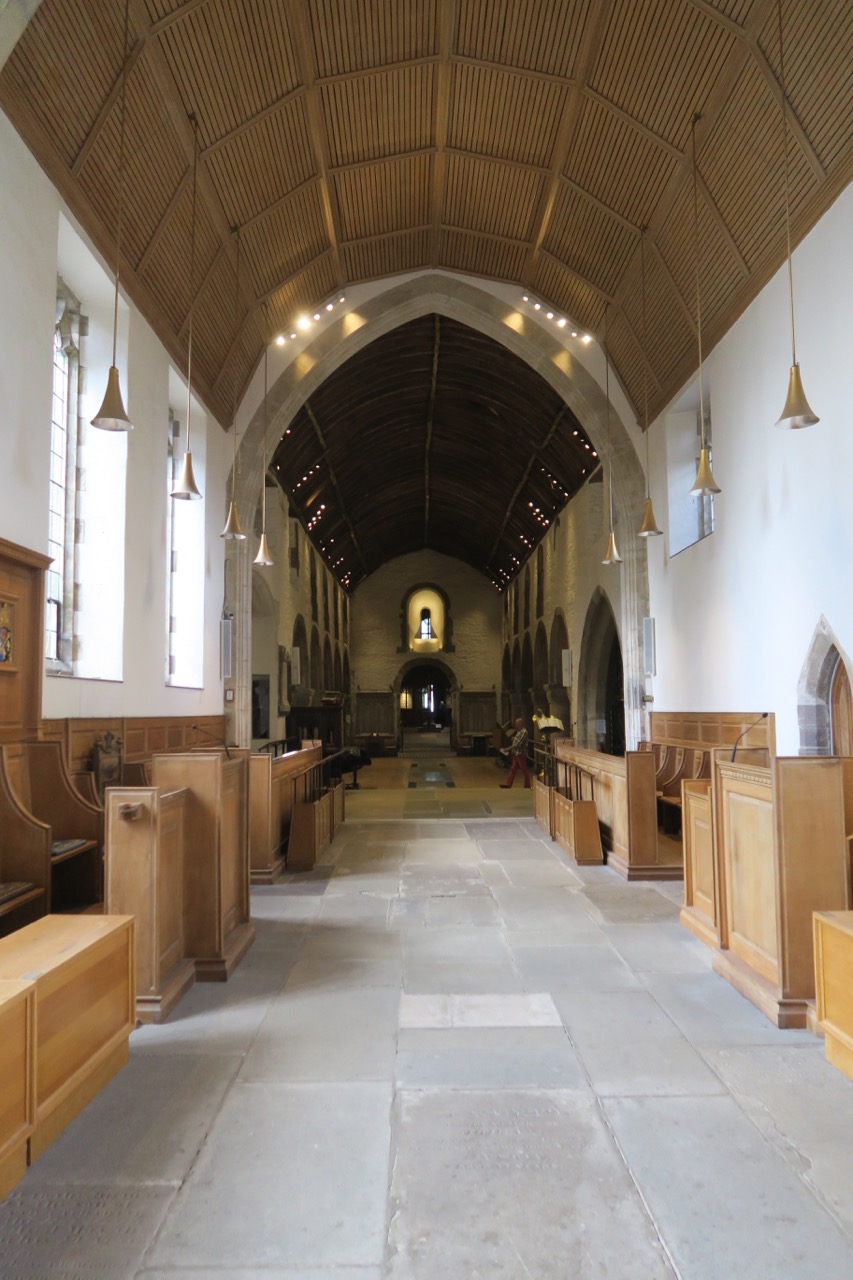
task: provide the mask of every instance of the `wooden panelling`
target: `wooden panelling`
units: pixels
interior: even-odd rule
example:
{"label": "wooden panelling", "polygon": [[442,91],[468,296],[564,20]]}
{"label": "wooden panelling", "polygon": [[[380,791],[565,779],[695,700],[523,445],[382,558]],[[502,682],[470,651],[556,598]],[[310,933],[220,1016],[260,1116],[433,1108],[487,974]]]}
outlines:
{"label": "wooden panelling", "polygon": [[33,1129],[35,1097],[35,983],[31,981],[0,979],[0,1202],[25,1174],[27,1163],[27,1144]]}
{"label": "wooden panelling", "polygon": [[194,964],[185,954],[183,915],[183,882],[185,815],[189,792],[183,791],[162,794],[155,788],[110,788],[106,798],[105,905],[108,914],[130,914],[136,919],[136,1012],[142,1022],[158,1022],[165,1018],[194,980]]}
{"label": "wooden panelling", "polygon": [[32,979],[36,985],[35,1127],[30,1143],[30,1161],[35,1160],[127,1060],[129,1035],[135,1024],[134,920],[126,916],[61,916],[49,915],[0,941],[0,979]]}
{"label": "wooden panelling", "polygon": [[569,90],[567,84],[549,80],[532,81],[525,76],[467,63],[455,65],[452,70],[452,94],[453,110],[448,133],[448,146],[479,155],[550,167],[559,124],[566,106]]}
{"label": "wooden panelling", "polygon": [[775,754],[775,715],[771,713],[763,718],[760,713],[701,712],[650,712],[650,733],[652,742],[680,747],[699,747],[707,749],[719,749],[726,746],[733,747],[740,736],[741,742],[737,749],[761,748]]}
{"label": "wooden panelling", "polygon": [[249,864],[248,855],[247,760],[243,753],[228,761],[223,751],[207,751],[155,756],[152,783],[165,792],[187,789],[191,796],[186,812],[183,894],[185,951],[195,962],[197,980],[226,981],[255,938],[249,910]]}
{"label": "wooden panelling", "polygon": [[717,946],[719,942],[716,899],[716,880],[712,821],[711,780],[696,781],[686,780],[682,783],[682,815],[684,858],[684,904],[680,916],[681,922],[710,946]]}
{"label": "wooden panelling", "polygon": [[41,712],[41,690],[42,686],[44,573],[49,563],[48,558],[0,538],[0,743],[12,743],[35,738]]}
{"label": "wooden panelling", "polygon": [[814,919],[814,941],[817,1019],[825,1037],[826,1058],[853,1081],[853,911],[815,912]]}
{"label": "wooden panelling", "polygon": [[815,990],[812,912],[844,910],[850,904],[850,870],[845,836],[843,767],[840,760],[829,758],[774,758],[767,769],[750,763],[720,761],[715,761],[716,802],[720,816],[716,828],[720,950],[715,952],[712,965],[779,1026],[806,1026]]}
{"label": "wooden panelling", "polygon": [[496,62],[562,77],[572,77],[589,11],[595,0],[547,0],[545,4],[532,0],[490,0],[487,5],[474,0],[462,0],[458,6],[455,52],[472,58]]}

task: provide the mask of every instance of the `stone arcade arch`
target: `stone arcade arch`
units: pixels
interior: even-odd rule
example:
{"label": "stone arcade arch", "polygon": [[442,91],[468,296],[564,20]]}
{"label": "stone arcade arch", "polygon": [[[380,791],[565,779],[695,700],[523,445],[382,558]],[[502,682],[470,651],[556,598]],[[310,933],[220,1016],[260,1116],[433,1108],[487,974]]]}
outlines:
{"label": "stone arcade arch", "polygon": [[455,671],[446,661],[434,654],[427,655],[415,655],[400,666],[392,686],[395,710],[395,727],[398,741],[401,741],[400,710],[400,694],[407,675],[417,668],[427,666],[436,668],[448,681],[452,711],[451,746],[455,751],[459,706],[459,684]]}
{"label": "stone arcade arch", "polygon": [[829,755],[841,748],[833,742],[832,708],[834,683],[840,674],[848,676],[851,670],[850,663],[826,618],[822,615],[815,629],[801,673],[798,686],[798,718],[800,738],[800,756]]}
{"label": "stone arcade arch", "polygon": [[583,630],[577,680],[577,721],[576,734],[579,745],[605,750],[613,754],[623,754],[626,747],[624,705],[620,716],[622,653],[616,621],[610,601],[600,587],[596,587],[590,599]]}
{"label": "stone arcade arch", "polygon": [[[356,310],[331,322],[306,346],[306,359],[293,360],[275,379],[268,395],[266,440],[263,404],[255,411],[240,445],[237,496],[239,507],[249,509],[259,489],[265,463],[293,416],[328,375],[374,339],[419,316],[435,313],[453,318],[498,341],[530,364],[559,394],[583,424],[600,456],[605,445],[607,406],[604,391],[594,376],[566,348],[555,331],[508,310],[506,298],[488,281],[465,280],[446,272],[427,271],[399,282],[392,279],[371,286]],[[649,613],[646,547],[642,539],[627,536],[623,541],[621,632],[624,659],[626,736],[630,746],[638,742],[641,730],[642,654],[642,618]],[[233,732],[240,743],[248,740],[251,692],[246,663],[238,655],[250,652],[250,620],[243,602],[248,599],[249,551],[247,544],[231,543],[225,553],[236,561],[236,573],[230,575],[225,607],[235,615],[235,647],[237,654]],[[613,501],[625,528],[632,528],[642,509],[645,490],[642,468],[624,422],[611,404],[608,455],[612,463]]]}
{"label": "stone arcade arch", "polygon": [[548,694],[551,714],[562,720],[566,735],[571,736],[572,731],[571,720],[571,689],[563,683],[563,651],[569,648],[568,633],[566,623],[561,609],[556,609],[551,626],[549,650],[549,675]]}

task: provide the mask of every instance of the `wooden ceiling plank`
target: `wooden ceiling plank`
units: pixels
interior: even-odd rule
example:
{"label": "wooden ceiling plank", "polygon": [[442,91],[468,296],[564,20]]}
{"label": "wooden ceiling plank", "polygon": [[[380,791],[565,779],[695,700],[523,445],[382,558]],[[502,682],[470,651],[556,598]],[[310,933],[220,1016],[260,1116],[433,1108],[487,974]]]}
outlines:
{"label": "wooden ceiling plank", "polygon": [[741,273],[746,278],[749,274],[749,267],[716,203],[711,192],[700,173],[697,173],[697,185],[706,205],[740,269]]}
{"label": "wooden ceiling plank", "polygon": [[562,174],[559,185],[563,185],[574,191],[591,204],[639,239],[641,230],[630,220],[599,199],[579,184]]}
{"label": "wooden ceiling plank", "polygon": [[318,87],[322,87],[344,82],[348,83],[360,79],[366,79],[392,72],[420,67],[425,67],[438,64],[441,60],[441,54],[431,54],[416,57],[400,59],[375,65],[332,74],[318,75],[315,82]]}
{"label": "wooden ceiling plank", "polygon": [[601,0],[583,33],[577,64],[577,77],[561,120],[553,152],[549,180],[544,186],[533,220],[534,230],[528,255],[522,275],[522,283],[529,286],[535,277],[537,261],[550,225],[559,189],[560,177],[566,164],[581,112],[583,92],[599,57],[614,0]]}
{"label": "wooden ceiling plank", "polygon": [[683,159],[683,152],[676,146],[648,127],[635,117],[597,91],[585,85],[583,92],[585,96],[624,122],[631,128],[671,156],[679,160]]}
{"label": "wooden ceiling plank", "polygon": [[274,115],[295,101],[305,96],[307,90],[305,86],[299,86],[283,95],[258,111],[200,150],[199,159],[203,161],[239,137],[252,130],[265,120]]}
{"label": "wooden ceiling plank", "polygon": [[444,152],[449,156],[457,156],[461,158],[478,161],[493,161],[507,167],[522,171],[544,176],[551,172],[550,167],[531,162],[503,156],[496,157],[486,153],[467,150],[457,146],[447,145]]}
{"label": "wooden ceiling plank", "polygon": [[431,156],[436,154],[436,149],[434,145],[422,147],[414,147],[408,150],[392,155],[384,155],[351,162],[329,164],[329,173],[333,175],[354,171],[364,171],[376,167],[392,164],[404,159],[406,160],[415,159],[422,156]]}
{"label": "wooden ceiling plank", "polygon": [[438,25],[439,61],[436,73],[436,91],[434,95],[434,111],[433,134],[435,142],[435,158],[433,166],[431,200],[431,227],[430,264],[436,268],[440,261],[442,216],[444,208],[447,172],[447,144],[449,129],[451,89],[451,72],[450,61],[457,15],[457,0],[439,0]]}
{"label": "wooden ceiling plank", "polygon": [[[280,279],[272,286],[256,298],[257,306],[261,307],[279,292],[290,284],[307,270],[304,263],[299,268],[289,275]],[[336,250],[330,246],[324,253],[313,259],[311,265],[313,266],[324,260],[329,259],[336,263],[338,255]],[[339,279],[336,287],[342,287]]]}
{"label": "wooden ceiling plank", "polygon": [[[827,175],[818,155],[802,123],[799,118],[789,97],[786,103],[786,118],[788,130],[796,140],[818,182],[822,182]],[[756,64],[771,91],[781,114],[782,108],[782,87],[774,71],[758,42],[757,35],[753,34],[749,42],[749,47]]]}
{"label": "wooden ceiling plank", "polygon": [[149,35],[158,36],[175,24],[180,22],[195,11],[209,3],[209,0],[184,0],[183,4],[179,5],[175,10],[152,23],[149,29]]}
{"label": "wooden ceiling plank", "polygon": [[745,28],[723,12],[708,0],[688,0],[689,4],[695,9],[711,19],[725,30],[740,38],[745,38]]}
{"label": "wooden ceiling plank", "polygon": [[561,87],[575,87],[577,81],[573,78],[551,73],[536,69],[502,63],[483,58],[453,53],[450,58],[451,65],[469,66],[525,78],[535,82],[555,85]]}
{"label": "wooden ceiling plank", "polygon": [[345,270],[340,250],[340,221],[333,184],[329,178],[330,152],[326,127],[317,86],[316,56],[313,48],[310,15],[306,0],[293,0],[288,12],[289,24],[293,40],[296,62],[301,80],[306,90],[307,112],[315,162],[320,179],[321,205],[338,287],[346,282]]}
{"label": "wooden ceiling plank", "polygon": [[186,168],[158,222],[140,258],[137,269],[140,274],[144,272],[156,250],[162,236],[191,180],[192,170],[191,166]]}
{"label": "wooden ceiling plank", "polygon": [[343,497],[329,454],[325,438],[310,402],[306,401],[303,407],[304,411],[310,422],[320,445],[331,483],[338,502],[341,515],[348,529],[354,546],[366,574],[370,571],[364,556],[353,524],[345,508]]}
{"label": "wooden ceiling plank", "polygon": [[429,547],[430,476],[430,456],[432,440],[435,403],[438,378],[438,371],[440,347],[440,317],[436,314],[434,318],[434,331],[431,382],[427,408],[424,459],[424,547]]}
{"label": "wooden ceiling plank", "polygon": [[146,46],[148,36],[144,36],[134,44],[128,54],[124,68],[120,68],[112,89],[102,104],[87,136],[80,148],[71,167],[71,173],[74,178],[78,178],[88,159],[99,136],[121,95],[123,81],[127,81]]}

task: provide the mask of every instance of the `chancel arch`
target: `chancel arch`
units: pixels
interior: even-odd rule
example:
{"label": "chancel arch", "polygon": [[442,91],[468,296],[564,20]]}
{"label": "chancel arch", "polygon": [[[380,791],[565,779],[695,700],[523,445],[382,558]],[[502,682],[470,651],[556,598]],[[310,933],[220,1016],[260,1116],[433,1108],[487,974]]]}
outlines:
{"label": "chancel arch", "polygon": [[[583,426],[599,456],[605,447],[608,412],[603,388],[584,360],[570,356],[553,330],[513,311],[499,286],[486,280],[464,279],[444,271],[427,271],[402,283],[394,279],[372,283],[359,302],[356,324],[351,314],[334,320],[305,343],[305,356],[281,367],[270,388],[266,415],[261,405],[254,412],[240,447],[242,467],[238,468],[238,501],[248,500],[258,487],[264,459],[270,456],[295,415],[326,378],[374,339],[422,315],[446,316],[490,337],[526,361],[556,391]],[[627,539],[622,549],[621,633],[624,653],[626,724],[631,745],[640,738],[642,675],[642,618],[648,614],[648,582],[645,545],[636,539]],[[619,409],[611,402],[608,453],[613,465],[613,502],[619,516],[630,524],[642,507],[646,486],[637,453]],[[246,692],[238,688],[238,722],[243,722]],[[519,592],[514,591],[514,610]]]}
{"label": "chancel arch", "polygon": [[624,681],[622,651],[615,617],[609,600],[601,588],[597,587],[593,593],[588,607],[583,630],[577,680],[577,738],[580,745],[618,755],[624,754],[626,745],[624,702]]}

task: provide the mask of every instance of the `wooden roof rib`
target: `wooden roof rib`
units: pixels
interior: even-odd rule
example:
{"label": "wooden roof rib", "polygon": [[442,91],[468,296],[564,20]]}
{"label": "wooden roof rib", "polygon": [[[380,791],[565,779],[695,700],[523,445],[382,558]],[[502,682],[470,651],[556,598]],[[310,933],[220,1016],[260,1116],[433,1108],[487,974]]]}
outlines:
{"label": "wooden roof rib", "polygon": [[[692,225],[689,206],[691,121],[697,110],[705,340],[712,347],[784,260],[782,128],[776,0],[418,0],[240,0],[130,0],[122,276],[126,286],[176,361],[184,361],[188,310],[189,176],[193,150],[189,113],[198,118],[200,146],[197,279],[196,389],[223,423],[230,421],[230,387],[246,388],[271,323],[283,325],[347,284],[431,266],[504,280],[535,292],[586,330],[600,331],[605,301],[611,304],[614,367],[635,407],[642,401],[644,368],[654,415],[696,369]],[[43,0],[0,74],[0,103],[108,261],[114,250],[124,0]],[[792,234],[800,239],[853,177],[853,7],[826,0],[784,0]],[[433,448],[439,433],[437,418],[427,454],[421,427],[419,477],[430,467],[429,536],[440,536]],[[241,328],[235,340],[227,279],[234,266],[234,226],[243,245]],[[648,338],[642,350],[638,317],[640,231],[647,229]]]}

